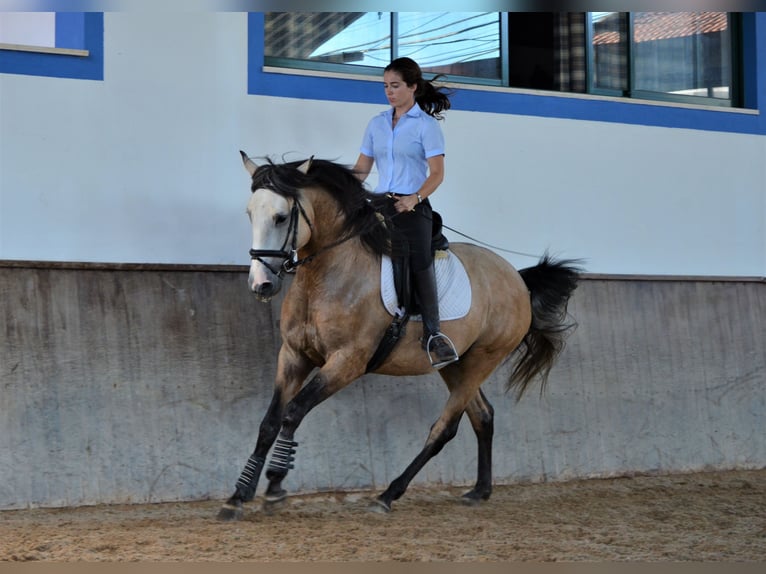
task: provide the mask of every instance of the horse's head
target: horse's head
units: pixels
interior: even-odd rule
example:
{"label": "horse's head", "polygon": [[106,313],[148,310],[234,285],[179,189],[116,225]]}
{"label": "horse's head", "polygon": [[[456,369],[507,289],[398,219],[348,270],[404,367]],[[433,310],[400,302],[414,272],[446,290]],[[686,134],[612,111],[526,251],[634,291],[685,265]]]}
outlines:
{"label": "horse's head", "polygon": [[[297,251],[308,242],[311,235],[310,217],[301,201],[301,195],[298,187],[280,185],[280,177],[274,172],[274,165],[257,166],[244,152],[240,152],[244,165],[252,179],[251,196],[247,206],[247,212],[251,222],[252,230],[251,264],[248,281],[251,291],[262,301],[268,301],[280,291],[283,275],[291,270],[291,264],[297,260]],[[308,170],[311,159],[290,169],[298,172],[297,176],[305,175]]]}
{"label": "horse's head", "polygon": [[[351,169],[331,161],[319,159],[278,164],[268,161],[262,165],[256,165],[244,152],[240,152],[245,167],[251,177],[251,196],[247,210],[251,220],[253,237],[249,281],[250,288],[261,300],[267,301],[280,291],[283,275],[306,263],[319,260],[319,256],[332,258],[336,247],[352,239],[356,240],[374,254],[390,253],[390,227],[384,224],[375,206],[380,197],[366,191],[361,181]],[[305,250],[299,260],[298,250]]]}

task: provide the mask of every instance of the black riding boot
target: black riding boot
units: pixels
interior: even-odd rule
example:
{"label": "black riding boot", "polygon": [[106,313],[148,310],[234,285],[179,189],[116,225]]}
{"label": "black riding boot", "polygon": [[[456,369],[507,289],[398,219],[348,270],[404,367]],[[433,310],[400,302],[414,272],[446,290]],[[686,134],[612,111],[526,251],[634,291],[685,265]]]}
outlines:
{"label": "black riding boot", "polygon": [[451,341],[448,337],[440,332],[439,309],[434,266],[430,264],[428,268],[414,273],[415,291],[417,296],[423,323],[423,337],[421,341],[424,349],[428,353],[432,366],[437,369],[458,360],[458,354]]}

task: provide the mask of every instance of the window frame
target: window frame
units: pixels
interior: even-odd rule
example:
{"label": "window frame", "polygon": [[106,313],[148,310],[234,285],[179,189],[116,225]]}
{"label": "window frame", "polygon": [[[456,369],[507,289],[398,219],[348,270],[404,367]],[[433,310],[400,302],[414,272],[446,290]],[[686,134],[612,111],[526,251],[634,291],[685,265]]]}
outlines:
{"label": "window frame", "polygon": [[104,76],[104,65],[103,12],[56,12],[56,48],[0,44],[0,73],[102,81]]}
{"label": "window frame", "polygon": [[[742,14],[742,61],[738,76],[742,78],[743,108],[724,107],[693,103],[638,99],[595,94],[581,94],[462,84],[457,84],[452,109],[460,110],[618,123],[766,135],[766,57],[766,12],[747,12]],[[380,87],[381,77],[371,77],[360,74],[311,71],[264,66],[264,12],[248,12],[248,94],[255,95],[381,104],[386,105]]]}

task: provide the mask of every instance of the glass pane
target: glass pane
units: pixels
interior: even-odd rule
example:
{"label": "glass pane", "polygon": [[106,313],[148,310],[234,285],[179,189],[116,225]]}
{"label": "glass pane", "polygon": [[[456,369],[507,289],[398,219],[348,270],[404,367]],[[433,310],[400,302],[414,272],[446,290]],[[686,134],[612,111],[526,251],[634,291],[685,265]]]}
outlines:
{"label": "glass pane", "polygon": [[[323,13],[299,12],[267,12],[265,16],[265,58],[293,59],[321,63],[346,64],[383,68],[392,60],[391,30],[392,26],[392,12]],[[419,13],[411,12],[394,15],[398,18],[398,56],[412,57],[427,72],[479,78],[501,79],[500,42],[500,14],[496,12],[439,12]]]}
{"label": "glass pane", "polygon": [[416,60],[424,71],[461,76],[496,79],[501,78],[500,46],[500,14],[496,12],[403,12],[398,14],[398,57],[406,56]]}
{"label": "glass pane", "polygon": [[390,62],[391,48],[391,15],[387,12],[344,12],[340,13],[322,12],[267,12],[265,16],[265,57],[284,58],[330,63],[338,63],[369,66],[385,66]]}
{"label": "glass pane", "polygon": [[611,12],[592,12],[588,14],[592,40],[591,63],[591,84],[593,89],[624,92],[628,90],[628,50],[627,13]]}
{"label": "glass pane", "polygon": [[731,72],[731,43],[727,12],[636,12],[634,18],[633,44],[635,73],[635,89],[679,95],[726,99],[730,98]]}
{"label": "glass pane", "polygon": [[582,93],[586,91],[586,12],[510,12],[508,16],[508,84],[513,87],[564,92]]}

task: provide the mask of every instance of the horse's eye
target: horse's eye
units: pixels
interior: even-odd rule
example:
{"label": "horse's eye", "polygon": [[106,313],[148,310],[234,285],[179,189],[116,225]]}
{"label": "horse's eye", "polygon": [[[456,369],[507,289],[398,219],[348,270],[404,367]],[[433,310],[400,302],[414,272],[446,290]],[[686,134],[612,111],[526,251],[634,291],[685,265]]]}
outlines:
{"label": "horse's eye", "polygon": [[286,215],[282,214],[277,214],[274,218],[275,223],[276,225],[280,225],[284,224],[287,220],[288,219]]}

